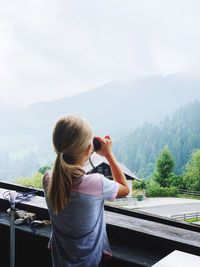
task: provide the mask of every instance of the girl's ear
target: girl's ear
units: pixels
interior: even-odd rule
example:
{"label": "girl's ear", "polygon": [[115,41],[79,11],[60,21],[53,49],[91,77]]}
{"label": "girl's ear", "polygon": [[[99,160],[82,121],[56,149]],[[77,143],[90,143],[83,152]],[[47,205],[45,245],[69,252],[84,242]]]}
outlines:
{"label": "girl's ear", "polygon": [[93,148],[93,145],[90,143],[88,146],[87,151],[86,149],[85,153],[86,156],[90,155],[91,152]]}

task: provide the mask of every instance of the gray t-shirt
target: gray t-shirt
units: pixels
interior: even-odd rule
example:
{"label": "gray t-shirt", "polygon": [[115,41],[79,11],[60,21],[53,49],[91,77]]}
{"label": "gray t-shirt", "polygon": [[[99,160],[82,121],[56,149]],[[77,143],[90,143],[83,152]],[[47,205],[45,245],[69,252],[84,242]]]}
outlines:
{"label": "gray t-shirt", "polygon": [[75,178],[73,181],[71,197],[69,202],[61,213],[55,215],[47,198],[46,192],[49,180],[51,176],[51,172],[47,172],[43,178],[43,185],[44,189],[52,226],[51,248],[53,265],[55,267],[93,267],[98,266],[102,256],[102,253],[112,255],[107,236],[104,215],[104,200],[108,200],[113,201],[116,197],[120,185],[116,182],[108,179],[102,175],[97,173],[95,174],[85,175],[79,178]]}

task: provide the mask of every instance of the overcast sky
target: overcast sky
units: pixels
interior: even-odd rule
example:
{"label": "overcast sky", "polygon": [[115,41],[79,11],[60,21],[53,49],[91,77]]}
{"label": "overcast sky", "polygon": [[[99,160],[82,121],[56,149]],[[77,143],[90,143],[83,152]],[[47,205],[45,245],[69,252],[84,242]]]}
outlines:
{"label": "overcast sky", "polygon": [[199,69],[200,55],[200,0],[81,0],[18,0],[0,0],[0,103],[9,103],[23,106],[41,100],[47,101],[72,95],[98,86],[112,80],[125,80],[140,75],[159,73],[165,74]]}

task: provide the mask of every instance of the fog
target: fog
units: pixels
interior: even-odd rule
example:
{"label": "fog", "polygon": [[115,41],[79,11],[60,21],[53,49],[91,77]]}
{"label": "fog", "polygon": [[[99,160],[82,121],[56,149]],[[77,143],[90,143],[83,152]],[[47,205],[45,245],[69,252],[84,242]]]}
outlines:
{"label": "fog", "polygon": [[26,106],[37,101],[47,101],[73,95],[101,85],[109,81],[122,80],[127,80],[137,76],[145,76],[151,74],[166,74],[199,69],[200,23],[200,18],[198,12],[200,5],[200,1],[190,0],[185,1],[173,0],[160,1],[156,0],[149,1],[107,0],[97,1],[93,0],[55,1],[44,0],[10,1],[2,0],[0,4],[0,99],[1,103],[22,106]]}

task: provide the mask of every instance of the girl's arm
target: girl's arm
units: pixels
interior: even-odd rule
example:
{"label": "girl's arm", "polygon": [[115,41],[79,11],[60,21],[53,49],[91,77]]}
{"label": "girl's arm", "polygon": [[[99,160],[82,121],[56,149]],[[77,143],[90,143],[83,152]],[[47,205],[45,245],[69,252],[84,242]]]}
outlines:
{"label": "girl's arm", "polygon": [[110,137],[111,136],[105,136],[104,138],[98,137],[94,137],[98,139],[101,144],[101,149],[95,152],[103,156],[105,156],[110,166],[112,174],[114,180],[119,183],[119,189],[117,195],[118,198],[127,196],[129,194],[130,190],[129,185],[124,174],[121,169],[112,151],[112,141]]}

